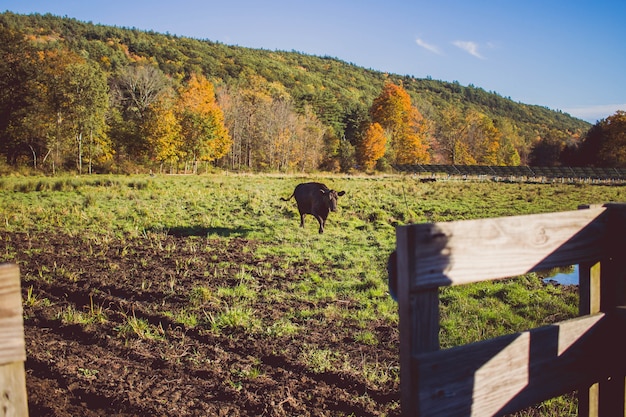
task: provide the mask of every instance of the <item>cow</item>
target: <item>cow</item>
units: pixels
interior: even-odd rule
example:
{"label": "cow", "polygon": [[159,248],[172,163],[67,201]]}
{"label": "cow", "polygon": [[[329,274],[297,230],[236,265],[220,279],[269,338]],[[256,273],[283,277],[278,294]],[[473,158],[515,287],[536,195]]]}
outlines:
{"label": "cow", "polygon": [[330,211],[336,211],[338,197],[344,195],[345,191],[338,192],[330,189],[324,184],[316,182],[311,182],[307,183],[302,183],[297,185],[292,195],[287,198],[281,198],[282,201],[288,201],[293,197],[295,197],[301,221],[299,226],[304,228],[304,220],[305,214],[311,214],[318,220],[319,226],[319,234],[323,233],[326,220]]}

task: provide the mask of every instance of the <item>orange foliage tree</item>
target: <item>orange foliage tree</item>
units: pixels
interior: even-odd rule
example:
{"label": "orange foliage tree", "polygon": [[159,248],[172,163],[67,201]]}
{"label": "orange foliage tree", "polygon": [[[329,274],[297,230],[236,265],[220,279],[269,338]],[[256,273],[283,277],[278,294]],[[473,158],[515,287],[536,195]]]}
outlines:
{"label": "orange foliage tree", "polygon": [[372,170],[379,159],[385,155],[385,147],[387,140],[384,130],[379,123],[371,123],[368,127],[358,149],[358,155],[359,161],[366,170]]}
{"label": "orange foliage tree", "polygon": [[370,114],[373,122],[378,123],[387,132],[390,139],[390,148],[387,155],[389,162],[399,164],[414,164],[430,162],[427,139],[428,139],[429,125],[418,110],[412,106],[409,94],[402,87],[388,81],[379,96],[375,98],[370,110]]}

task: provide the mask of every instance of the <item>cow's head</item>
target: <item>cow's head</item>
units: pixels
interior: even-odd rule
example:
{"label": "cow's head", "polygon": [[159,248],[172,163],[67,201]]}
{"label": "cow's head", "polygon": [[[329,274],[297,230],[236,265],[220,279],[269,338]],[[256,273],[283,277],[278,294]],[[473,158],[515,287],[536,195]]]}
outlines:
{"label": "cow's head", "polygon": [[327,203],[331,211],[336,211],[337,207],[337,200],[339,196],[343,196],[345,193],[345,191],[342,191],[338,192],[334,190],[330,190],[326,191],[322,189],[321,191],[324,199]]}

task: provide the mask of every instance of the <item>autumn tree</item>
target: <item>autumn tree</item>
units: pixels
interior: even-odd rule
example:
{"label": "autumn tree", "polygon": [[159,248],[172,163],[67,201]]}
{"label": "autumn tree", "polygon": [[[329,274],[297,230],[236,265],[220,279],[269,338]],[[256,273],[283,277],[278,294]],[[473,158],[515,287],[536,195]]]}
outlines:
{"label": "autumn tree", "polygon": [[87,141],[87,157],[89,170],[91,174],[93,160],[99,158],[108,159],[111,155],[111,149],[105,133],[106,124],[105,117],[109,104],[107,80],[105,74],[96,66],[87,62],[82,62],[68,65],[65,72],[66,77],[65,108],[66,106],[65,117],[76,143],[77,168],[80,174],[83,169],[83,159],[85,155],[84,144]]}
{"label": "autumn tree", "polygon": [[598,122],[590,132],[584,142],[583,150],[592,148],[593,141],[597,141],[597,153],[594,159],[597,166],[626,168],[626,112],[619,110],[616,113]]}
{"label": "autumn tree", "polygon": [[443,163],[453,164],[459,164],[463,156],[464,151],[462,142],[462,138],[465,127],[464,119],[461,113],[456,107],[451,106],[444,109],[441,113],[440,119],[436,129],[436,139],[433,146],[436,153]]}
{"label": "autumn tree", "polygon": [[589,129],[581,142],[567,151],[569,157],[568,162],[569,165],[580,166],[602,166],[602,163],[599,159],[599,154],[605,138],[604,131],[602,124],[603,121],[599,121]]}
{"label": "autumn tree", "polygon": [[561,165],[561,154],[566,149],[567,143],[567,136],[566,134],[555,129],[548,129],[538,138],[531,151],[530,156],[530,164],[536,166],[557,166]]}
{"label": "autumn tree", "polygon": [[498,154],[501,134],[493,124],[493,120],[484,114],[477,111],[472,110],[467,112],[465,119],[466,128],[465,129],[464,140],[468,154],[467,159],[468,164],[490,165],[499,165]]}
{"label": "autumn tree", "polygon": [[237,85],[239,86],[221,89],[218,96],[220,105],[224,112],[226,125],[233,138],[233,145],[228,159],[231,167],[235,169],[245,168],[259,170],[293,170],[306,171],[318,168],[323,156],[325,128],[317,118],[310,105],[297,110],[291,97],[280,84],[268,81],[258,75],[249,75]]}
{"label": "autumn tree", "polygon": [[591,127],[580,145],[577,153],[580,164],[589,166],[616,167],[622,168],[626,167],[626,111],[619,110],[614,114],[601,120]]}
{"label": "autumn tree", "polygon": [[152,158],[160,163],[161,172],[165,163],[169,163],[172,171],[175,165],[184,155],[182,148],[181,128],[174,111],[174,98],[169,94],[162,94],[159,98],[144,109],[141,127],[141,134],[149,145],[149,154]]}
{"label": "autumn tree", "polygon": [[463,113],[454,107],[449,107],[443,111],[436,129],[436,139],[434,147],[443,162],[462,165],[492,165],[519,164],[519,155],[517,155],[512,143],[515,137],[511,136],[509,146],[505,151],[501,147],[502,134],[498,129],[491,118],[480,112],[473,110],[469,110]]}
{"label": "autumn tree", "polygon": [[318,168],[322,160],[324,145],[323,141],[325,130],[324,125],[319,121],[311,108],[306,106],[303,114],[297,114],[295,135],[291,138],[292,146],[291,163],[293,168],[301,172],[310,172]]}
{"label": "autumn tree", "polygon": [[250,75],[235,86],[221,88],[218,95],[218,102],[224,113],[226,125],[233,141],[227,164],[233,169],[252,169],[261,164],[257,161],[263,158],[260,151],[265,147],[261,144],[266,143],[265,133],[270,116],[270,107],[275,98],[268,86],[267,81],[258,76]]}
{"label": "autumn tree", "polygon": [[427,122],[416,108],[411,105],[410,95],[401,87],[391,82],[386,82],[379,96],[375,98],[370,109],[372,122],[377,123],[383,128],[390,139],[386,157],[393,163],[404,164],[428,163],[430,159],[427,142],[429,127]]}
{"label": "autumn tree", "polygon": [[111,93],[112,111],[110,115],[111,135],[120,157],[127,157],[137,163],[144,163],[150,151],[150,145],[142,135],[141,131],[146,129],[144,117],[150,106],[162,99],[162,94],[168,94],[171,88],[171,81],[165,76],[161,70],[151,65],[134,65],[125,67],[112,81]]}
{"label": "autumn tree", "polygon": [[193,164],[193,171],[197,171],[198,160],[210,162],[223,157],[231,150],[232,141],[224,122],[224,115],[216,100],[213,84],[203,76],[193,73],[180,94],[178,109],[178,115],[180,122],[183,141],[182,147],[188,158]]}
{"label": "autumn tree", "polygon": [[114,87],[117,91],[119,98],[124,104],[125,109],[129,112],[135,112],[141,118],[150,105],[161,99],[162,94],[170,87],[170,83],[161,70],[154,66],[150,65],[132,65],[126,67],[117,79]]}
{"label": "autumn tree", "polygon": [[[100,69],[89,63],[76,53],[57,47],[34,52],[26,61],[32,66],[32,76],[27,83],[25,105],[20,109],[19,116],[10,123],[10,136],[28,144],[33,154],[33,160],[37,160],[36,148],[32,145],[33,140],[40,144],[40,148],[44,153],[42,163],[49,161],[52,172],[56,172],[57,167],[71,160],[70,155],[74,155],[77,169],[82,172],[83,140],[85,136],[102,138],[105,124],[104,116],[108,102],[106,79]],[[102,149],[102,153],[106,154],[111,149]]]}
{"label": "autumn tree", "polygon": [[24,127],[29,126],[23,123],[28,113],[28,109],[33,107],[36,103],[33,99],[33,80],[37,72],[34,63],[35,50],[25,39],[23,35],[0,24],[0,139],[0,151],[5,155],[7,163],[16,166],[19,156],[33,154],[33,166],[37,169],[37,156],[43,147],[42,138],[37,136],[25,135]]}
{"label": "autumn tree", "polygon": [[385,147],[387,140],[384,130],[379,123],[372,123],[368,127],[360,144],[358,151],[359,163],[368,171],[373,169],[377,162],[385,153]]}
{"label": "autumn tree", "polygon": [[294,110],[291,100],[287,97],[271,99],[264,104],[267,113],[256,118],[257,122],[262,123],[259,130],[256,157],[257,162],[262,169],[287,170],[296,163],[294,156],[294,139],[298,126],[298,117]]}
{"label": "autumn tree", "polygon": [[429,147],[427,143],[430,128],[429,124],[423,117],[419,111],[415,108],[411,106],[409,114],[409,120],[407,124],[395,141],[395,155],[397,164],[410,164],[429,163],[431,158],[428,152]]}
{"label": "autumn tree", "polygon": [[516,125],[508,119],[499,118],[494,121],[494,124],[500,133],[500,146],[498,152],[498,164],[508,166],[518,166],[522,163],[522,158],[518,149],[524,150],[526,154],[525,144]]}

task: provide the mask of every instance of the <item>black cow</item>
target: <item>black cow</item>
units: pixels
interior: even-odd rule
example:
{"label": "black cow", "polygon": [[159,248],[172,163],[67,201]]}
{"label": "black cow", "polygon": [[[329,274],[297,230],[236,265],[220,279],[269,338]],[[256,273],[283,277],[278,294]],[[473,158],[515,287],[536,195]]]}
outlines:
{"label": "black cow", "polygon": [[326,220],[330,211],[336,211],[338,197],[344,195],[345,191],[338,192],[330,189],[325,184],[314,182],[309,183],[302,183],[296,186],[292,195],[287,198],[281,198],[282,201],[288,201],[293,197],[295,197],[300,215],[301,220],[300,227],[304,227],[304,220],[305,214],[311,214],[319,221],[319,234],[323,233]]}

